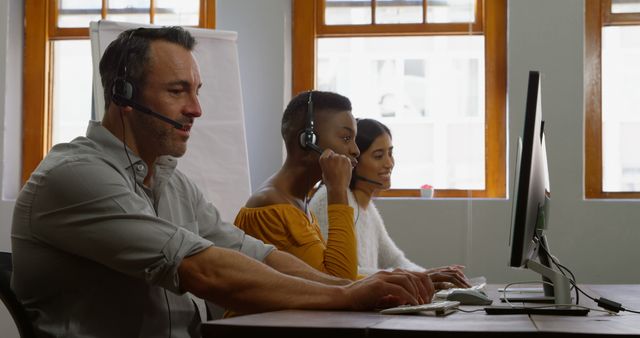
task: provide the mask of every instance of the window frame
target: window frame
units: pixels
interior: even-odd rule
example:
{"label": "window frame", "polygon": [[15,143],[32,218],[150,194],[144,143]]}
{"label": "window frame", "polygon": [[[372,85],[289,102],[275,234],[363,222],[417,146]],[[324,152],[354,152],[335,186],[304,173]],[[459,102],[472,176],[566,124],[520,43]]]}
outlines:
{"label": "window frame", "polygon": [[640,199],[640,192],[609,192],[603,191],[602,120],[602,104],[601,100],[602,88],[602,28],[606,26],[640,25],[640,13],[611,13],[611,0],[585,0],[585,17],[584,40],[585,45],[584,68],[584,92],[585,126],[584,134],[585,142],[584,156],[585,156],[584,193],[585,199]]}
{"label": "window frame", "polygon": [[[473,24],[465,23],[425,23],[427,0],[423,0],[423,23],[407,24],[375,24],[375,9],[376,1],[372,0],[372,23],[364,25],[324,25],[325,0],[293,0],[292,69],[292,95],[315,88],[316,70],[316,39],[328,37],[416,36],[485,34],[485,190],[474,190],[438,189],[434,191],[434,197],[441,198],[459,197],[486,198],[506,198],[506,115],[507,73],[507,51],[506,44],[507,0],[475,0],[476,8],[476,19]],[[378,193],[382,197],[420,197],[420,189],[392,189]]]}
{"label": "window frame", "polygon": [[[77,28],[57,27],[58,11],[58,0],[25,0],[24,26],[25,30],[23,76],[25,85],[23,89],[23,129],[21,182],[24,183],[52,146],[51,133],[53,90],[52,82],[53,78],[52,68],[53,62],[52,42],[58,40],[83,39],[89,39],[89,28]],[[215,29],[215,0],[200,0],[199,23],[198,27]],[[150,0],[150,23],[153,23],[154,16],[155,0]],[[103,19],[107,17],[107,0],[102,0],[102,6],[101,15]]]}

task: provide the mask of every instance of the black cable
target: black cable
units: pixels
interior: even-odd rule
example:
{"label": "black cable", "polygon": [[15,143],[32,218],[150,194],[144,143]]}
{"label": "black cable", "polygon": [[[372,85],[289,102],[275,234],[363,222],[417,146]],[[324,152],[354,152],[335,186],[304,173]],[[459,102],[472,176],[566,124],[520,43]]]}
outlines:
{"label": "black cable", "polygon": [[[307,187],[308,190],[305,192],[304,203],[304,209],[305,217],[311,216],[308,213],[309,191],[310,193],[310,179],[308,174],[307,173],[306,179],[307,183],[305,187]],[[311,217],[311,224],[313,221],[313,217]]]}
{"label": "black cable", "polygon": [[[570,270],[559,263],[551,254],[544,244],[544,242],[539,236],[535,235],[535,237],[540,245],[540,247],[544,252],[547,256],[558,269],[560,273],[564,276],[569,279],[570,283],[574,289],[575,293],[576,301],[576,305],[579,304],[579,295],[577,289],[575,289],[576,279],[574,275]],[[571,275],[570,279],[563,270],[565,270]]]}
{"label": "black cable", "polygon": [[168,310],[169,328],[169,333],[168,337],[171,338],[172,330],[172,324],[171,315],[170,304],[168,299],[167,290],[163,288],[166,302]]}
{"label": "black cable", "polygon": [[563,270],[570,274],[571,275],[571,279],[575,282],[576,280],[575,276],[571,271],[571,270],[566,267],[558,262],[551,254],[544,244],[537,235],[537,237],[541,247],[545,253],[564,276],[566,277],[566,275],[563,271]]}
{"label": "black cable", "polygon": [[[172,321],[171,314],[170,303],[168,298],[167,289],[163,288],[165,299],[167,305],[168,323],[169,321],[168,330],[168,337],[171,338],[172,334]],[[157,218],[158,216],[159,218],[158,212],[156,208],[154,208],[155,213]],[[196,311],[200,311],[197,309],[197,305],[196,307]]]}
{"label": "black cable", "polygon": [[135,172],[135,168],[133,166],[126,144],[126,129],[123,116],[122,111],[120,111],[120,115],[121,119],[123,134],[122,133],[123,143],[123,148],[131,168],[132,175],[134,187],[134,191],[137,195],[137,180],[136,182],[137,177]]}
{"label": "black cable", "polygon": [[576,290],[576,300],[578,296],[578,291],[588,298],[595,302],[598,306],[610,311],[617,313],[621,311],[625,311],[637,314],[640,314],[640,311],[632,310],[624,308],[621,303],[616,302],[603,297],[596,298],[588,294],[584,291],[578,286],[574,275],[571,270],[567,268],[558,262],[556,260],[549,252],[545,246],[541,243],[540,247],[543,249],[550,259],[558,268],[564,276],[564,272],[560,269],[565,269],[571,276],[570,282]]}
{"label": "black cable", "polygon": [[[126,147],[126,132],[125,125],[122,112],[120,112],[121,119],[123,131],[123,147],[127,158],[131,168],[133,180],[134,187],[134,191],[137,195],[137,186],[136,175],[135,170],[133,166],[132,161]],[[168,337],[171,338],[172,330],[172,325],[170,305],[168,298],[167,291],[166,289],[163,289],[168,313],[169,324],[168,329],[169,327]]]}
{"label": "black cable", "polygon": [[570,274],[573,281],[576,281],[576,279],[574,275],[571,271],[571,270],[566,267],[558,262],[554,260],[554,264],[560,269],[564,270]]}
{"label": "black cable", "polygon": [[356,192],[352,192],[354,197],[355,203],[356,201],[357,212],[356,217],[354,223],[354,227],[355,227],[358,221],[360,215],[360,211],[359,202],[355,193]]}
{"label": "black cable", "polygon": [[[540,245],[540,247],[561,273],[564,276],[568,278],[571,284],[574,288],[576,301],[576,305],[580,304],[579,303],[579,296],[576,279],[573,273],[569,269],[565,267],[556,260],[551,254],[544,244],[544,241],[540,237],[536,235],[537,240]],[[571,278],[567,277],[563,269],[567,271],[570,274]]]}
{"label": "black cable", "polygon": [[562,270],[565,269],[571,276],[572,277],[568,280],[574,289],[575,293],[576,301],[576,305],[579,305],[579,291],[582,291],[577,287],[577,283],[573,274],[570,270],[566,268],[562,265],[558,263],[555,259],[551,259],[555,266],[566,276]]}
{"label": "black cable", "polygon": [[551,260],[557,268],[562,272],[564,270],[570,274],[571,276],[570,282],[571,282],[572,287],[576,292],[576,304],[579,304],[579,294],[576,288],[577,286],[577,281],[574,275],[571,271],[571,270],[566,267],[555,260]]}

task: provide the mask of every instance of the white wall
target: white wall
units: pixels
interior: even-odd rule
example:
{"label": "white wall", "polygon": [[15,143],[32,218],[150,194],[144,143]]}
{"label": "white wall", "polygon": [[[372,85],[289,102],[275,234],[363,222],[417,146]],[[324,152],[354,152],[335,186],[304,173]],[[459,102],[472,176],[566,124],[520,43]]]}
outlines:
{"label": "white wall", "polygon": [[19,189],[20,177],[22,115],[22,58],[23,30],[22,26],[23,8],[22,0],[11,0],[0,3],[0,122],[2,126],[0,130],[0,184],[1,188],[0,199],[0,251],[10,251],[10,224],[14,200]]}
{"label": "white wall", "polygon": [[281,166],[283,155],[283,150],[280,133],[280,124],[282,113],[291,96],[290,79],[291,0],[281,0],[258,1],[253,0],[216,0],[217,11],[216,28],[238,32],[238,49],[244,105],[252,190],[256,189]]}
{"label": "white wall", "polygon": [[[0,251],[11,251],[10,242],[10,231],[11,217],[15,198],[19,187],[19,183],[22,119],[22,86],[23,0],[0,1],[0,121],[2,128],[0,128],[0,184],[1,188],[0,199]],[[18,338],[17,330],[6,308],[0,302],[0,336],[8,338]]]}

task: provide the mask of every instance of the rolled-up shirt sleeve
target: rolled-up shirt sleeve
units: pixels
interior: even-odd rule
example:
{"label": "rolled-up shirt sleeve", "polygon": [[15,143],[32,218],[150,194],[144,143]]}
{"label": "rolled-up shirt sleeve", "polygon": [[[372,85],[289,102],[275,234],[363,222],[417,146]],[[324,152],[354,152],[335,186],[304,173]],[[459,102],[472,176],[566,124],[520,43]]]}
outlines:
{"label": "rolled-up shirt sleeve", "polygon": [[111,166],[79,158],[70,160],[48,171],[46,175],[32,178],[33,182],[24,186],[31,197],[31,211],[22,214],[35,238],[68,253],[94,261],[121,273],[143,279],[150,284],[158,285],[177,293],[181,293],[177,270],[183,258],[201,251],[214,244],[210,241],[181,227],[156,216],[155,212],[147,200],[133,191],[124,173]]}

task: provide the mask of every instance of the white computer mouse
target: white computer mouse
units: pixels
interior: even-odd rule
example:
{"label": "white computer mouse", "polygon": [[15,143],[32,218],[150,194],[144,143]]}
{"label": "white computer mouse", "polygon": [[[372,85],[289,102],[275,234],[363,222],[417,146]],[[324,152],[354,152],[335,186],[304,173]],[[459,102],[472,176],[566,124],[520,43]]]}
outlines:
{"label": "white computer mouse", "polygon": [[454,290],[445,298],[448,300],[455,301],[459,301],[463,305],[488,305],[492,304],[492,299],[486,296],[482,291],[471,289],[460,289],[458,290]]}

